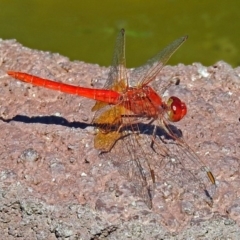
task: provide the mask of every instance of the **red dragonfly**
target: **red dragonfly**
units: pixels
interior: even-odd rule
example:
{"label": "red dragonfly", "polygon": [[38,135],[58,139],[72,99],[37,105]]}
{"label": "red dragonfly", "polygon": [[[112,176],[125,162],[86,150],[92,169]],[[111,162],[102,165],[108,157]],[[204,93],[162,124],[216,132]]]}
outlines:
{"label": "red dragonfly", "polygon": [[[187,108],[184,102],[175,96],[170,97],[167,101],[164,101],[157,92],[149,84],[156,79],[163,67],[171,56],[186,40],[187,36],[182,37],[174,41],[144,65],[136,69],[129,73],[126,68],[125,61],[125,32],[123,28],[118,35],[114,52],[113,62],[106,82],[103,89],[86,88],[57,82],[20,72],[10,71],[6,72],[12,77],[24,82],[43,87],[96,100],[96,102],[92,110],[96,112],[93,122],[98,129],[94,142],[95,148],[107,153],[116,151],[114,155],[109,155],[113,161],[119,168],[121,173],[126,176],[135,184],[136,192],[145,202],[149,208],[152,208],[152,202],[156,179],[156,169],[158,169],[165,180],[170,176],[177,183],[179,178],[184,173],[189,182],[193,180],[199,183],[203,192],[206,192],[205,179],[206,177],[211,184],[215,185],[215,180],[213,175],[209,169],[198,156],[187,144],[179,133],[174,131],[170,122],[175,122],[180,120],[187,114]],[[173,84],[179,84],[178,80],[170,81],[159,90],[161,95]],[[204,172],[206,176],[199,176],[198,172]],[[212,203],[212,198],[208,195],[208,202]],[[174,164],[180,166],[171,168]],[[150,147],[146,150],[147,143]],[[122,160],[124,155],[127,160]]]}

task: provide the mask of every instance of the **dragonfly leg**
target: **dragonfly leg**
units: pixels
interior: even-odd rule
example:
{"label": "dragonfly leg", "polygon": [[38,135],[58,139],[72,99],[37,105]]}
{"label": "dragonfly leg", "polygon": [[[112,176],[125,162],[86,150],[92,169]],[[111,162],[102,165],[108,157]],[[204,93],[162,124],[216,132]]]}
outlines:
{"label": "dragonfly leg", "polygon": [[156,137],[157,127],[155,124],[154,127],[152,136],[152,140],[150,146],[153,150],[155,152],[156,152],[154,148],[154,144]]}

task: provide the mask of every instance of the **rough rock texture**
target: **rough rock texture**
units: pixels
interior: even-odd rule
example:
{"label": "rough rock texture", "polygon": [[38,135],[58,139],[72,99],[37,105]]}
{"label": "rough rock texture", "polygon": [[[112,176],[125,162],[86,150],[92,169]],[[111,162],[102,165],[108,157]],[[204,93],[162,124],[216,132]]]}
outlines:
{"label": "rough rock texture", "polygon": [[[6,74],[6,70],[16,70],[67,83],[89,87],[94,83],[97,87],[101,85],[96,79],[106,79],[108,69],[80,62],[71,62],[65,57],[55,54],[28,49],[13,40],[0,42],[0,180],[0,219],[1,239],[199,239],[239,239],[240,233],[240,174],[239,170],[240,158],[240,68],[233,69],[227,64],[221,61],[210,67],[205,67],[198,63],[187,66],[180,64],[174,67],[166,66],[162,71],[159,79],[168,79],[178,76],[182,82],[173,93],[185,101],[188,107],[188,115],[175,126],[181,130],[186,141],[205,160],[215,176],[217,188],[213,196],[214,201],[212,208],[203,202],[194,205],[178,196],[171,196],[158,194],[158,187],[153,200],[153,209],[149,210],[141,199],[134,195],[128,180],[121,175],[108,158],[100,157],[92,145],[95,132],[91,122],[93,115],[91,108],[95,102],[83,98],[33,86],[16,81]],[[160,189],[163,184],[160,172],[158,178]]]}

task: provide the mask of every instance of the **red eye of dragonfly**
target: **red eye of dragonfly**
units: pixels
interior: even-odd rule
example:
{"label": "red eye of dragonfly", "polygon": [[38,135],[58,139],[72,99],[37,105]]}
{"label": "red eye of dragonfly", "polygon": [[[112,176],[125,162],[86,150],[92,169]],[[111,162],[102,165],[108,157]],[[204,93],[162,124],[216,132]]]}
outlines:
{"label": "red eye of dragonfly", "polygon": [[179,121],[185,116],[187,112],[187,108],[185,103],[183,102],[178,98],[174,96],[173,96],[168,99],[167,104],[168,108],[169,108],[167,112],[169,120],[173,122],[175,122]]}

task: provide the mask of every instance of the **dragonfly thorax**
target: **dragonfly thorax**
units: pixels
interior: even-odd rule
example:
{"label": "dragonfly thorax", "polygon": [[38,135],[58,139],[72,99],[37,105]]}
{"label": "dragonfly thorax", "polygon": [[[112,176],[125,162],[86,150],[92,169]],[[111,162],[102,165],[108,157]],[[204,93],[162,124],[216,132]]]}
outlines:
{"label": "dragonfly thorax", "polygon": [[120,100],[120,104],[135,114],[138,115],[145,117],[151,118],[155,118],[158,116],[160,109],[159,105],[160,107],[162,104],[162,100],[160,96],[149,86],[144,86],[140,88],[138,87],[134,87],[128,88],[128,89],[125,93],[121,95]]}

